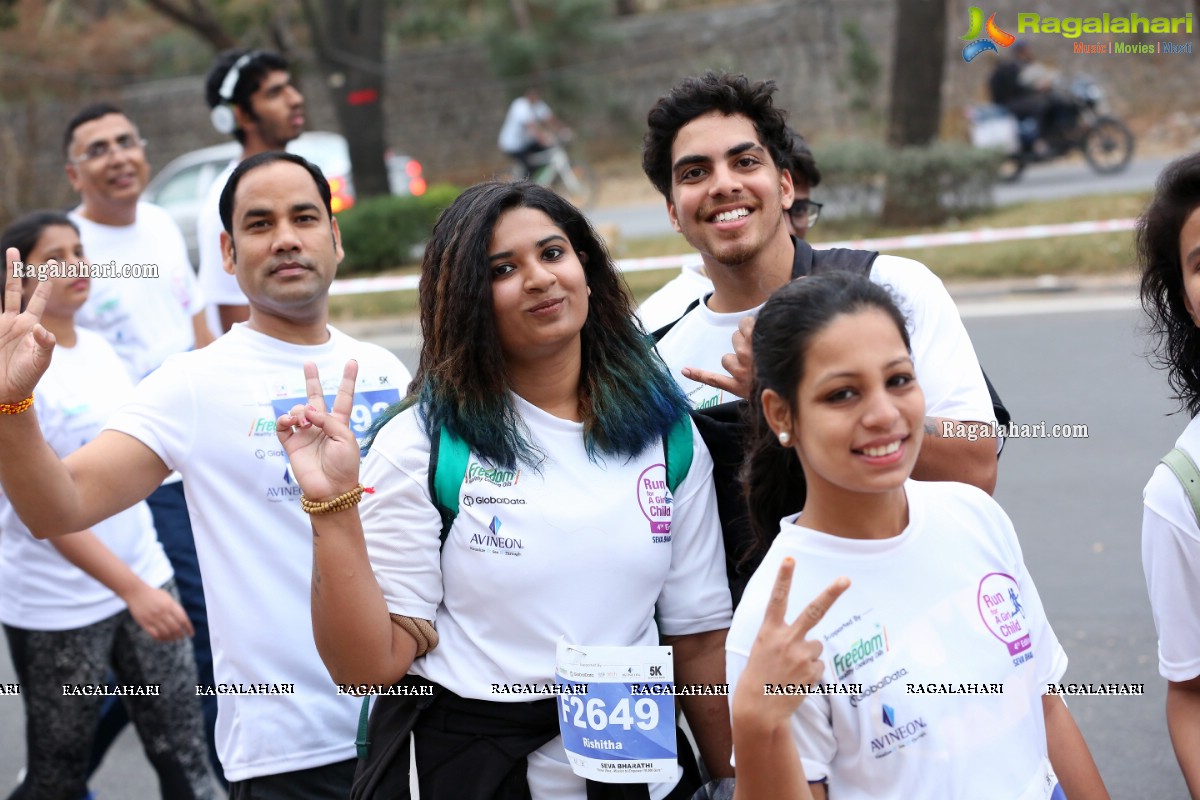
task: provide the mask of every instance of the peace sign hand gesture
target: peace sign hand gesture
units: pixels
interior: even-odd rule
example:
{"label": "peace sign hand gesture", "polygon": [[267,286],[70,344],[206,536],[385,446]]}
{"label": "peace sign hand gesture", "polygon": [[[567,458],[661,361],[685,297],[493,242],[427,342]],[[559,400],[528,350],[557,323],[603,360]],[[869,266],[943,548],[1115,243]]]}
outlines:
{"label": "peace sign hand gesture", "polygon": [[50,288],[46,282],[40,282],[28,300],[26,310],[21,313],[22,281],[16,274],[16,266],[20,257],[17,248],[9,248],[6,253],[6,267],[3,312],[0,316],[0,403],[17,403],[31,395],[38,381],[49,366],[56,338],[40,324],[41,316],[45,308]]}
{"label": "peace sign hand gesture", "polygon": [[327,410],[316,364],[309,362],[304,365],[304,372],[308,405],[295,405],[290,412],[279,417],[276,424],[277,435],[289,458],[293,475],[305,496],[316,501],[329,500],[355,488],[359,482],[360,448],[348,423],[352,409],[358,366],[356,361],[352,360],[346,364],[331,412]]}
{"label": "peace sign hand gesture", "polygon": [[764,619],[735,692],[732,709],[735,717],[745,714],[772,721],[785,721],[805,699],[802,693],[766,696],[764,686],[777,684],[812,685],[819,683],[825,666],[821,660],[822,644],[806,637],[851,583],[846,577],[839,577],[809,603],[793,623],[788,624],[785,619],[795,561],[786,557],[781,564],[765,613]]}

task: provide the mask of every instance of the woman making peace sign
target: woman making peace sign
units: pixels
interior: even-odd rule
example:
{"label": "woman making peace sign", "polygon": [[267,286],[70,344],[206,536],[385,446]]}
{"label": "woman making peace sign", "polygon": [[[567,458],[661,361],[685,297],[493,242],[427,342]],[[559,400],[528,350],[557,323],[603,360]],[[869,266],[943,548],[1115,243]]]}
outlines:
{"label": "woman making peace sign", "polygon": [[[490,182],[470,188],[441,215],[425,253],[420,294],[424,343],[409,405],[389,415],[375,437],[359,475],[359,449],[345,424],[356,368],[349,364],[332,413],[325,413],[315,369],[309,368],[310,404],[280,418],[277,426],[312,515],[314,534],[313,611],[317,645],[336,682],[391,685],[410,674],[434,683],[437,696],[416,722],[417,764],[422,799],[515,796],[550,798],[691,796],[692,782],[599,787],[573,775],[558,735],[557,701],[528,702],[528,695],[497,693],[494,686],[554,684],[556,642],[622,646],[672,644],[677,683],[724,683],[722,644],[731,613],[708,454],[693,430],[690,471],[652,516],[643,509],[647,486],[662,495],[665,438],[686,412],[686,402],[635,324],[620,277],[598,237],[577,209],[543,187]],[[710,770],[728,773],[728,713],[722,697],[693,697],[684,707]],[[466,467],[447,488],[431,489],[431,441],[444,448],[447,432],[470,448]],[[400,745],[383,769],[360,770],[356,797],[407,784],[407,750]],[[386,698],[380,698],[372,723],[372,747],[404,726],[385,722]],[[457,502],[445,542],[437,503]]]}
{"label": "woman making peace sign", "polygon": [[[1086,745],[1061,698],[1046,693],[1064,674],[1067,658],[1050,628],[1009,519],[988,494],[966,484],[910,481],[921,440],[924,399],[914,374],[904,318],[885,290],[863,278],[837,273],[796,281],[775,292],[758,316],[752,339],[756,385],[752,397],[755,424],[746,476],[753,525],[764,541],[779,531],[737,610],[727,644],[738,760],[738,798],[781,797],[761,782],[785,764],[791,767],[791,796],[823,798],[957,798],[1013,800],[1108,797]],[[781,486],[802,479],[808,490],[802,513],[779,520]],[[824,586],[830,587],[789,626],[779,606],[784,595],[792,618]],[[801,756],[771,760],[794,746]],[[795,564],[794,590],[785,586]]]}

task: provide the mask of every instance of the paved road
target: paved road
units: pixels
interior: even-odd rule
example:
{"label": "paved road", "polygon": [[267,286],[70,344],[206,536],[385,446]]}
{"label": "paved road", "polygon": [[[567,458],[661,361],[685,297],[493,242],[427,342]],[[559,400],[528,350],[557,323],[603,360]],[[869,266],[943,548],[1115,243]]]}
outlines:
{"label": "paved road", "polygon": [[[983,362],[1019,422],[1086,423],[1090,437],[1083,439],[1012,440],[1003,455],[997,496],[1015,522],[1028,563],[1053,624],[1071,659],[1068,681],[1146,683],[1145,697],[1075,698],[1070,703],[1114,797],[1184,797],[1184,785],[1174,761],[1165,726],[1163,685],[1156,672],[1154,631],[1139,563],[1140,491],[1157,459],[1171,447],[1186,419],[1170,415],[1165,380],[1140,357],[1145,345],[1135,329],[1141,318],[1128,294],[1083,301],[1071,297],[1032,301],[1005,300],[963,304],[964,315]],[[134,738],[126,734],[94,783],[100,800],[155,798],[155,783]],[[0,697],[0,794],[4,793],[23,761],[20,700]],[[402,331],[380,333],[381,341],[412,363],[412,326]],[[7,654],[0,651],[0,682],[12,680]]]}
{"label": "paved road", "polygon": [[1028,565],[1054,627],[1070,658],[1068,681],[1146,683],[1146,697],[1071,698],[1070,705],[1114,797],[1185,798],[1186,790],[1172,753],[1165,725],[1165,683],[1157,676],[1156,640],[1140,564],[1141,490],[1159,457],[1171,448],[1187,417],[1171,416],[1165,379],[1141,357],[1145,345],[1135,327],[1142,321],[1139,310],[1130,309],[1023,316],[968,318],[967,324],[982,361],[1018,422],[1086,423],[1089,439],[1010,440],[1002,457],[997,498],[1014,520]]}
{"label": "paved road", "polygon": [[[1098,176],[1080,160],[1076,163],[1052,163],[1030,167],[1016,184],[999,186],[995,190],[996,202],[1002,206],[1033,200],[1047,200],[1102,192],[1113,193],[1147,190],[1152,188],[1157,175],[1174,156],[1136,157],[1125,172],[1111,176]],[[672,232],[663,202],[652,202],[638,205],[594,210],[588,215],[595,225],[615,225],[624,239],[664,235]],[[837,209],[832,205],[825,210],[836,215]],[[814,199],[821,199],[819,186]],[[681,248],[687,247],[680,239]]]}

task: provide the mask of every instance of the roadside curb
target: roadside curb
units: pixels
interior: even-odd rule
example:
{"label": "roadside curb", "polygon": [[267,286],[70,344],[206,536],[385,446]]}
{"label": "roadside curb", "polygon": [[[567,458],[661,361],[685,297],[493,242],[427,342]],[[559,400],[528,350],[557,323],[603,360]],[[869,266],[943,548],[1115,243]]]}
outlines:
{"label": "roadside curb", "polygon": [[1015,278],[978,281],[960,280],[945,282],[946,289],[957,303],[969,303],[977,301],[992,301],[1008,297],[1025,300],[1035,297],[1046,297],[1069,294],[1076,295],[1123,295],[1136,294],[1138,287],[1138,276],[1132,272],[1114,275],[1045,275],[1028,278]]}

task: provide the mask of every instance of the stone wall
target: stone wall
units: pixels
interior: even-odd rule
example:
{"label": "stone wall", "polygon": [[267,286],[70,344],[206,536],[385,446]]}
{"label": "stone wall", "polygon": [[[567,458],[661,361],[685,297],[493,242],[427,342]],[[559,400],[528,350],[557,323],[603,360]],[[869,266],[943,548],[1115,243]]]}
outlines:
{"label": "stone wall", "polygon": [[[875,0],[793,0],[703,11],[669,13],[620,21],[603,45],[581,50],[577,62],[552,76],[552,85],[569,87],[570,92],[555,99],[556,109],[572,124],[594,158],[637,152],[647,108],[680,77],[707,68],[738,71],[779,82],[778,103],[791,111],[791,122],[818,143],[828,137],[872,133],[855,129],[864,118],[850,112],[845,64],[849,45],[842,26],[852,19],[862,28],[884,72],[874,99],[878,117],[883,114],[890,78],[894,3]],[[431,180],[476,181],[508,167],[496,150],[495,138],[509,100],[522,89],[490,78],[485,51],[474,43],[411,49],[390,60],[385,101],[389,143],[422,161]],[[1042,59],[1069,73],[1086,72],[1098,78],[1119,115],[1149,119],[1173,111],[1195,112],[1200,101],[1193,87],[1200,74],[1200,55],[1152,56],[1085,56],[1072,53],[1072,40],[1043,33],[1026,36]],[[87,98],[43,99],[26,107],[0,109],[0,215],[39,205],[64,205],[73,198],[62,174],[60,144],[62,125]],[[186,151],[222,141],[208,123],[202,100],[202,76],[135,84],[107,96],[126,108],[150,141],[149,158],[157,166]],[[963,61],[958,36],[967,30],[967,3],[950,2],[943,130],[947,136],[961,135],[961,107],[982,98],[984,84],[997,56],[987,52],[968,64]],[[333,129],[336,125],[327,94],[313,68],[301,77],[312,129]],[[1141,0],[1135,9],[1143,16],[1182,15],[1194,7],[1185,0]],[[1078,0],[1036,0],[1023,3],[1020,10],[1048,15],[1081,14]],[[1087,15],[1132,13],[1125,0],[1088,0]],[[999,24],[1016,34],[1016,11],[1000,10]],[[1087,34],[1076,41],[1099,42],[1105,37]]]}

